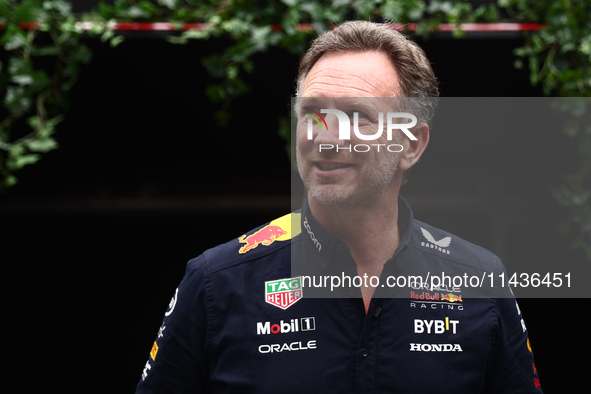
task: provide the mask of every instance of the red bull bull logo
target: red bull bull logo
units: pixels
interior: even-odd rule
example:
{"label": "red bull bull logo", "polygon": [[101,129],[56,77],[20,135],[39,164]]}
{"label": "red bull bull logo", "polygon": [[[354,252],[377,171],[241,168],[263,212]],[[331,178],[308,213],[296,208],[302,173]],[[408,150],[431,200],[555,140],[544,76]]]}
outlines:
{"label": "red bull bull logo", "polygon": [[240,248],[239,253],[245,253],[252,249],[256,248],[260,244],[267,246],[271,245],[277,238],[288,233],[279,226],[273,226],[269,225],[247,237],[243,235],[239,238],[239,242],[247,244]]}
{"label": "red bull bull logo", "polygon": [[457,302],[464,302],[462,301],[462,297],[461,295],[457,296],[451,293],[447,293],[449,294],[442,294],[441,299],[442,301]]}
{"label": "red bull bull logo", "polygon": [[[299,213],[295,214],[289,214],[270,222],[271,223],[254,233],[248,236],[244,235],[238,238],[238,242],[246,244],[239,249],[239,253],[243,254],[255,248],[259,245],[269,246],[276,241],[286,241],[299,234],[301,230],[299,226],[301,218]],[[297,226],[293,229],[291,223],[292,215]]]}

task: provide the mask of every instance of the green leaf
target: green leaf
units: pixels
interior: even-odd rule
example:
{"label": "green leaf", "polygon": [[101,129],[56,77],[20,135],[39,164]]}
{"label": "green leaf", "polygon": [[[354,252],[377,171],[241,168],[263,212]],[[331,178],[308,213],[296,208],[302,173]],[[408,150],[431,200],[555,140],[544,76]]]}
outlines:
{"label": "green leaf", "polygon": [[0,19],[2,22],[6,22],[6,19],[10,16],[11,12],[10,6],[8,2],[6,1],[0,1]]}
{"label": "green leaf", "polygon": [[46,132],[46,135],[50,135],[57,124],[61,123],[64,119],[64,115],[60,114],[50,119],[47,119],[45,123]]}
{"label": "green leaf", "polygon": [[113,37],[110,41],[110,46],[113,48],[117,46],[124,41],[124,36],[115,36],[117,37]]}
{"label": "green leaf", "polygon": [[5,185],[9,187],[14,185],[18,182],[16,177],[13,175],[9,175],[5,178],[4,183]]}
{"label": "green leaf", "polygon": [[218,85],[213,84],[206,87],[206,94],[211,101],[215,103],[218,103],[224,100],[226,96],[226,92]]}
{"label": "green leaf", "polygon": [[174,10],[177,6],[177,0],[158,0],[158,4],[168,7],[170,10]]}
{"label": "green leaf", "polygon": [[19,2],[21,3],[15,2],[18,4],[13,9],[13,14],[16,21],[21,22],[30,22],[34,20],[36,15],[40,8],[39,5],[39,1],[35,0],[23,0]]}
{"label": "green leaf", "polygon": [[26,150],[24,146],[19,144],[12,144],[9,149],[9,156],[14,157],[16,157],[24,154]]}
{"label": "green leaf", "polygon": [[409,20],[416,21],[417,21],[423,18],[424,12],[424,7],[417,7],[412,9],[407,13],[407,15]]}
{"label": "green leaf", "polygon": [[49,11],[49,10],[56,11],[63,19],[70,15],[72,11],[71,8],[72,7],[70,3],[62,0],[54,0],[50,1],[43,1],[43,9]]}
{"label": "green leaf", "polygon": [[121,17],[136,18],[148,18],[152,15],[151,14],[150,12],[135,5],[130,7],[119,15],[123,16]]}
{"label": "green leaf", "polygon": [[39,117],[36,115],[32,116],[31,116],[26,119],[27,124],[34,130],[38,129],[39,127]]}
{"label": "green leaf", "polygon": [[214,117],[218,126],[218,127],[223,128],[227,127],[231,118],[231,114],[227,111],[218,111],[214,113]]}
{"label": "green leaf", "polygon": [[10,81],[20,85],[29,85],[33,83],[33,79],[31,75],[27,74],[24,74],[20,75],[13,75],[10,79]]}
{"label": "green leaf", "polygon": [[57,148],[58,146],[57,142],[51,138],[45,139],[37,139],[30,141],[25,144],[31,152],[42,152],[44,153],[52,150]]}
{"label": "green leaf", "polygon": [[[579,49],[583,54],[591,55],[591,41],[591,35],[582,39],[579,45]],[[590,56],[589,59],[591,62],[591,56]]]}
{"label": "green leaf", "polygon": [[151,14],[157,13],[158,11],[158,7],[149,1],[144,1],[146,0],[138,2],[138,7],[150,13]]}
{"label": "green leaf", "polygon": [[12,169],[19,169],[27,165],[36,163],[42,157],[38,154],[27,154],[29,155],[24,155],[16,157],[12,163]]}
{"label": "green leaf", "polygon": [[457,27],[452,31],[452,36],[456,39],[458,39],[465,38],[466,34],[464,31]]}
{"label": "green leaf", "polygon": [[101,1],[99,1],[98,6],[98,11],[100,16],[107,20],[112,18],[114,14],[114,7]]}
{"label": "green leaf", "polygon": [[56,46],[44,46],[46,47],[36,48],[35,47],[31,48],[31,54],[34,56],[55,56],[59,54],[59,48]]}
{"label": "green leaf", "polygon": [[108,29],[110,30],[105,30],[103,34],[101,35],[100,40],[100,41],[104,43],[105,42],[114,36],[114,30]]}
{"label": "green leaf", "polygon": [[32,129],[37,131],[39,138],[48,138],[54,133],[56,125],[63,121],[64,116],[61,114],[49,119],[45,120],[43,125],[40,124],[39,117],[35,115],[27,118],[27,122]]}
{"label": "green leaf", "polygon": [[16,56],[9,57],[8,69],[8,73],[13,75],[20,74],[29,74],[32,70],[31,62],[29,59],[28,61]]}
{"label": "green leaf", "polygon": [[534,56],[530,56],[529,59],[530,78],[530,82],[534,85],[538,83],[539,79],[538,75],[539,71],[539,61],[538,57]]}
{"label": "green leaf", "polygon": [[6,28],[4,33],[0,38],[0,43],[6,51],[11,51],[21,47],[27,45],[27,39],[26,34],[15,25],[10,23]]}
{"label": "green leaf", "polygon": [[26,92],[22,86],[12,86],[8,85],[6,89],[6,94],[3,103],[5,107],[13,116],[18,117],[20,116],[31,108],[32,102],[30,98],[25,96]]}

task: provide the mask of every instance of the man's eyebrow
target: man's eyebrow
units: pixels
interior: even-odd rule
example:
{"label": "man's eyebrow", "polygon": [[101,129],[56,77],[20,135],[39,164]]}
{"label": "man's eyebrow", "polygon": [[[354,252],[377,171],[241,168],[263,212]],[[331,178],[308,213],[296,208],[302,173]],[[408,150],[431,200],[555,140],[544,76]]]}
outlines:
{"label": "man's eyebrow", "polygon": [[366,110],[371,111],[375,110],[375,106],[370,104],[367,99],[351,99],[345,101],[346,106],[355,109],[357,108]]}
{"label": "man's eyebrow", "polygon": [[[341,97],[341,104],[337,104],[337,108],[340,107],[343,111],[348,112],[362,112],[368,115],[373,115],[377,116],[378,112],[383,112],[377,102],[371,98],[355,98],[343,100]],[[378,97],[374,99],[379,99]]]}
{"label": "man's eyebrow", "polygon": [[326,102],[325,98],[317,96],[305,96],[300,100],[300,104],[302,107],[309,106],[320,106],[324,103],[326,103]]}

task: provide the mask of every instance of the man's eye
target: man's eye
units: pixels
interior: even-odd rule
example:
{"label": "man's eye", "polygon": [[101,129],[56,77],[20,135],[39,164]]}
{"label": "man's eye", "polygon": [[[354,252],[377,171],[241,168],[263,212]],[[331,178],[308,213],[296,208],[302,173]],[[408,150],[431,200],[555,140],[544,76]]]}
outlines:
{"label": "man's eye", "polygon": [[352,118],[357,114],[357,116],[360,118],[358,119],[365,118],[369,118],[369,116],[363,112],[362,111],[358,111],[354,110],[348,113],[349,117]]}
{"label": "man's eye", "polygon": [[359,120],[364,120],[362,119],[369,120],[370,118],[366,113],[359,111],[352,111],[348,114],[349,116],[351,121],[353,121],[355,117],[356,116],[357,116]]}

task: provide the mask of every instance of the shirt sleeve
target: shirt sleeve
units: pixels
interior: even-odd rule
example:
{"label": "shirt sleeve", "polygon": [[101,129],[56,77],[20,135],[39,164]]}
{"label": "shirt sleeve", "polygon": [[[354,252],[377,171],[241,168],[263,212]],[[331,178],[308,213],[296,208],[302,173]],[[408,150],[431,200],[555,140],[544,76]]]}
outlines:
{"label": "shirt sleeve", "polygon": [[[504,288],[500,284],[497,290],[497,296],[495,300],[496,312],[496,327],[493,338],[493,349],[489,364],[486,388],[483,393],[502,393],[506,394],[519,393],[542,393],[539,377],[529,339],[529,334],[518,303],[505,280]],[[499,260],[499,271],[507,276],[505,269]]]}
{"label": "shirt sleeve", "polygon": [[153,393],[164,394],[205,393],[208,389],[208,359],[206,351],[209,303],[207,289],[207,280],[203,270],[204,264],[202,256],[188,262],[185,275],[173,296],[164,317],[142,373],[141,378],[136,390],[136,394],[144,394]]}

